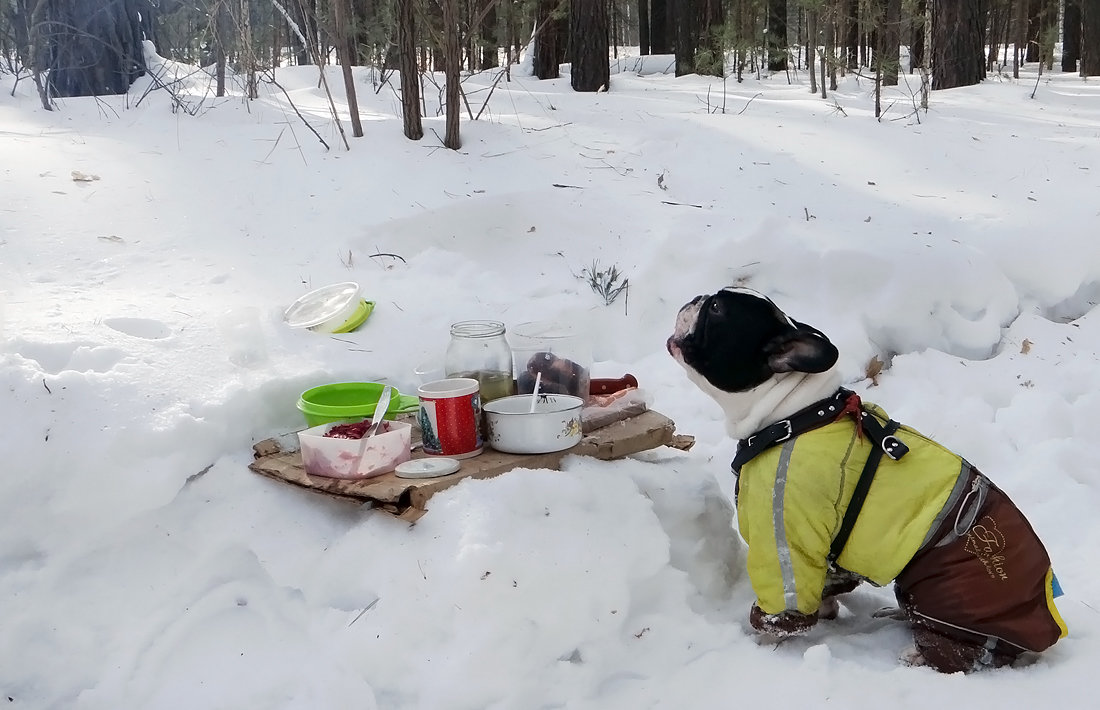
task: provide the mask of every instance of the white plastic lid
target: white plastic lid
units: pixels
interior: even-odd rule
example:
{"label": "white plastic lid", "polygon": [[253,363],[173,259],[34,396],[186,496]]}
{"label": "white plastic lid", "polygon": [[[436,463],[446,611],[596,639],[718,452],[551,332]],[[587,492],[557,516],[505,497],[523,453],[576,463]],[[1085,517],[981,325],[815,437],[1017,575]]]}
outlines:
{"label": "white plastic lid", "polygon": [[320,288],[303,295],[287,308],[283,315],[285,320],[292,328],[310,328],[321,324],[337,316],[347,309],[351,303],[359,299],[360,288],[357,282],[342,282]]}
{"label": "white plastic lid", "polygon": [[454,458],[438,457],[422,458],[409,460],[398,465],[395,470],[395,476],[402,478],[430,478],[448,475],[458,471],[460,467],[460,462]]}

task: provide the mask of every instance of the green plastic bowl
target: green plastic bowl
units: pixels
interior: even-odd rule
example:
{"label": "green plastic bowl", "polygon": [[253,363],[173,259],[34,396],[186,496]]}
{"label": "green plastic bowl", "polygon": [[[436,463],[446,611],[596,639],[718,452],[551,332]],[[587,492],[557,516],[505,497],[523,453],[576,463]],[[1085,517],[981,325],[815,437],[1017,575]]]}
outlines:
{"label": "green plastic bowl", "polygon": [[[297,403],[297,407],[305,417],[307,424],[311,427],[338,421],[359,420],[372,416],[376,407],[384,385],[380,383],[357,382],[327,384],[309,389],[302,393]],[[415,412],[419,406],[419,399],[415,396],[402,395],[395,387],[384,419],[393,420],[399,414]]]}

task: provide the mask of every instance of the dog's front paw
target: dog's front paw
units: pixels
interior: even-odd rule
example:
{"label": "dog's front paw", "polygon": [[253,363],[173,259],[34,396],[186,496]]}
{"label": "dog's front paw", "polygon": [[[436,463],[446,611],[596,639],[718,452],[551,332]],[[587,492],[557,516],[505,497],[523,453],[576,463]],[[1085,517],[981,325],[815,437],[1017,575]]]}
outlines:
{"label": "dog's front paw", "polygon": [[818,617],[814,614],[803,614],[797,611],[788,610],[773,614],[767,614],[754,603],[750,613],[750,623],[754,629],[762,634],[774,637],[780,640],[805,633],[816,624]]}
{"label": "dog's front paw", "polygon": [[823,620],[834,620],[839,616],[840,606],[839,600],[834,596],[823,599],[819,608],[816,614],[817,618]]}

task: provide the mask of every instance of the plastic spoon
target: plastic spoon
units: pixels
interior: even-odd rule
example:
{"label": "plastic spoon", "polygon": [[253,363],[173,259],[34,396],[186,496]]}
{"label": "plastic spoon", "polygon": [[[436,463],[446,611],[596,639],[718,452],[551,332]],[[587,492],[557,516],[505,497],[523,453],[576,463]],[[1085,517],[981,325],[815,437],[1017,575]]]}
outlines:
{"label": "plastic spoon", "polygon": [[381,431],[385,415],[388,409],[392,395],[393,389],[390,385],[386,385],[381,392],[376,408],[372,417],[372,424],[364,438],[368,438],[372,437]]}
{"label": "plastic spoon", "polygon": [[541,380],[541,371],[538,371],[536,375],[533,391],[531,397],[531,401],[529,413],[534,413],[539,391]]}

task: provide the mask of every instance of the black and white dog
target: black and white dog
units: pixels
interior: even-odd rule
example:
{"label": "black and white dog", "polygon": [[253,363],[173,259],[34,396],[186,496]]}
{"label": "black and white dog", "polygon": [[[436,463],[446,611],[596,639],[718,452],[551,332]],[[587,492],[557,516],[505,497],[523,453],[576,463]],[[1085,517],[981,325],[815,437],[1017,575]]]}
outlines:
{"label": "black and white dog", "polygon": [[1059,592],[1046,550],[1021,513],[1004,494],[968,462],[841,387],[837,349],[822,332],[788,316],[766,296],[746,288],[728,288],[710,295],[698,296],[681,308],[666,349],[685,369],[690,380],[724,409],[728,434],[739,441],[733,468],[738,477],[737,512],[739,529],[749,547],[748,570],[757,599],[749,616],[755,631],[778,639],[807,631],[820,618],[836,617],[836,595],[850,591],[863,579],[881,586],[893,581],[899,605],[896,616],[911,623],[916,647],[905,659],[949,673],[1008,664],[1025,651],[1042,651],[1067,632],[1052,600]]}
{"label": "black and white dog", "polygon": [[689,379],[719,404],[725,412],[728,434],[735,439],[741,439],[835,392],[840,384],[841,376],[834,368],[839,354],[836,348],[820,331],[791,319],[768,298],[752,290],[741,288],[728,288],[710,296],[698,296],[679,311],[674,334],[667,341],[667,350],[686,369]]}

